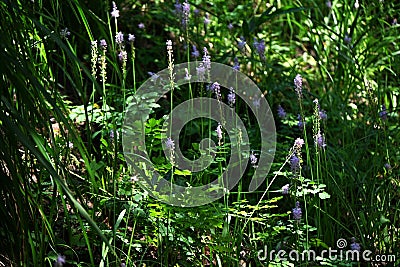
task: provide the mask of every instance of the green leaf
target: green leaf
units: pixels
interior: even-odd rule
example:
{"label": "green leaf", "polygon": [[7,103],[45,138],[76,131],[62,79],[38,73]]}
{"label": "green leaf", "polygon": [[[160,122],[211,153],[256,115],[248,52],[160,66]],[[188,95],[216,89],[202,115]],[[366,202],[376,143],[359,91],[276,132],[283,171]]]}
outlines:
{"label": "green leaf", "polygon": [[178,175],[182,175],[185,176],[190,175],[192,174],[190,170],[183,170],[175,169],[174,172],[174,174]]}
{"label": "green leaf", "polygon": [[326,199],[330,198],[330,194],[329,194],[326,192],[320,192],[319,194],[319,198],[322,199]]}

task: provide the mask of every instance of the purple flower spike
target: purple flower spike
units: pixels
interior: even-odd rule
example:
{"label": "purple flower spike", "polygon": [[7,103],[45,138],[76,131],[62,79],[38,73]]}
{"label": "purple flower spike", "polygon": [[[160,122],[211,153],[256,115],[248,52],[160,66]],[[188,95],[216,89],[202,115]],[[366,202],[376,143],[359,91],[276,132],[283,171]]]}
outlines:
{"label": "purple flower spike", "polygon": [[175,145],[173,140],[172,140],[169,136],[165,142],[165,145],[168,150],[173,150],[175,149]]}
{"label": "purple flower spike", "polygon": [[380,116],[382,120],[387,120],[387,113],[388,115],[386,108],[386,107],[383,103],[382,108],[383,109],[379,112],[379,116]]}
{"label": "purple flower spike", "polygon": [[233,68],[235,71],[239,71],[240,69],[240,65],[238,60],[235,56],[234,60],[234,64]]}
{"label": "purple flower spike", "polygon": [[291,169],[294,173],[298,171],[300,167],[300,160],[297,156],[293,155],[290,160]]}
{"label": "purple flower spike", "polygon": [[62,267],[66,262],[66,257],[62,255],[58,255],[55,265],[55,266]]}
{"label": "purple flower spike", "polygon": [[124,37],[124,36],[122,32],[118,32],[115,37],[115,40],[117,44],[121,45],[123,43]]}
{"label": "purple flower spike", "polygon": [[384,166],[386,169],[386,170],[390,170],[392,168],[390,164],[389,163],[385,163]]}
{"label": "purple flower spike", "polygon": [[301,98],[302,94],[302,76],[299,74],[297,74],[294,80],[295,90],[299,98]]}
{"label": "purple flower spike", "polygon": [[132,34],[129,34],[128,36],[128,40],[130,43],[134,42],[135,38],[136,37]]}
{"label": "purple flower spike", "polygon": [[252,153],[251,153],[249,158],[252,165],[255,166],[255,164],[256,164],[258,160],[256,156],[252,150]]}
{"label": "purple flower spike", "polygon": [[198,58],[200,55],[199,51],[198,51],[196,46],[194,45],[192,46],[193,52],[191,53],[193,57]]}
{"label": "purple flower spike", "polygon": [[116,5],[114,1],[112,3],[113,9],[111,13],[111,16],[117,19],[119,16],[119,10],[118,10]]}
{"label": "purple flower spike", "polygon": [[283,109],[281,105],[279,105],[277,110],[278,114],[278,115],[280,118],[284,118],[286,117],[286,113],[284,109]]}
{"label": "purple flower spike", "polygon": [[222,133],[222,125],[220,124],[218,124],[216,131],[218,139],[221,140],[223,138]]}
{"label": "purple flower spike", "polygon": [[245,39],[242,35],[240,38],[240,42],[239,40],[238,45],[239,50],[243,50],[244,46],[245,48],[246,43]]}
{"label": "purple flower spike", "polygon": [[303,139],[301,138],[297,138],[294,143],[296,147],[301,148],[305,143]]}
{"label": "purple flower spike", "polygon": [[104,49],[108,48],[107,47],[107,43],[105,39],[101,39],[100,42],[100,46]]}
{"label": "purple flower spike", "polygon": [[231,106],[231,107],[235,104],[236,98],[235,92],[234,91],[232,87],[230,87],[230,92],[227,97],[229,106]]}
{"label": "purple flower spike", "polygon": [[295,206],[296,207],[292,209],[293,219],[298,220],[300,220],[302,216],[302,211],[300,207],[300,203],[297,201]]}
{"label": "purple flower spike", "polygon": [[353,236],[351,239],[352,244],[351,242],[350,247],[350,249],[354,251],[361,251],[361,247],[359,243],[356,243],[356,240]]}
{"label": "purple flower spike", "polygon": [[325,110],[320,110],[319,112],[319,116],[321,120],[326,120],[327,118],[327,114]]}
{"label": "purple flower spike", "polygon": [[290,188],[289,184],[284,185],[281,189],[282,193],[282,194],[287,195],[289,192],[289,186]]}
{"label": "purple flower spike", "polygon": [[298,128],[299,126],[300,130],[303,130],[305,125],[305,123],[304,123],[300,114],[298,114]]}

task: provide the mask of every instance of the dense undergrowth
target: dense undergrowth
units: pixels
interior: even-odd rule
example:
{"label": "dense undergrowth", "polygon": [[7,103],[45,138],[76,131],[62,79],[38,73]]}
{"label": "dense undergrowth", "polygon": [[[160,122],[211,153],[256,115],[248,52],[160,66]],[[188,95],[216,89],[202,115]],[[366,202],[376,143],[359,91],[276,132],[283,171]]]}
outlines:
{"label": "dense undergrowth", "polygon": [[[1,29],[0,69],[1,73],[0,150],[0,265],[5,266],[367,266],[398,266],[400,262],[400,143],[399,114],[400,27],[397,23],[400,7],[395,1],[222,1],[115,1],[4,1],[0,1]],[[204,153],[199,143],[203,138],[211,138],[217,146],[213,160],[208,168],[198,173],[177,169],[163,150],[163,144],[170,148],[178,143],[165,143],[166,133],[162,126],[172,107],[194,97],[210,97],[230,105],[243,121],[249,137],[250,151],[244,151],[249,163],[240,182],[219,200],[199,207],[178,207],[165,204],[151,197],[139,185],[141,178],[127,164],[122,147],[124,115],[140,86],[148,79],[158,80],[157,73],[172,64],[191,62],[204,65],[208,60],[228,65],[250,77],[262,91],[275,117],[276,137],[275,157],[264,183],[254,192],[248,192],[251,177],[257,168],[261,151],[260,128],[251,108],[235,94],[235,88],[216,88],[214,81],[179,86],[156,103],[148,104],[154,110],[146,124],[146,149],[156,170],[169,180],[181,185],[199,186],[215,179],[228,167],[232,141],[215,120],[202,118],[190,121],[180,133],[179,146],[186,158],[197,159]],[[338,249],[338,240],[347,242],[342,250],[371,251],[371,256],[387,255],[374,263],[326,256],[313,259],[280,259],[272,250],[296,251]]]}

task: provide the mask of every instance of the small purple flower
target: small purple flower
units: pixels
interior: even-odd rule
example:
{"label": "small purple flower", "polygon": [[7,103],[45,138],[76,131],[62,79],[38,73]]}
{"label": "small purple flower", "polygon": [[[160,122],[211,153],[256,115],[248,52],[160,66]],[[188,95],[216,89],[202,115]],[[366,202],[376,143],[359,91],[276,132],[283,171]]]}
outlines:
{"label": "small purple flower", "polygon": [[181,3],[177,0],[176,1],[175,5],[174,3],[175,9],[175,13],[178,15],[182,13],[182,4],[179,4]]}
{"label": "small purple flower", "polygon": [[287,195],[289,192],[289,186],[290,188],[289,184],[285,184],[287,185],[284,185],[281,189],[282,194]]}
{"label": "small purple flower", "polygon": [[327,120],[327,114],[325,110],[320,110],[319,113],[319,118],[322,120]]}
{"label": "small purple flower", "polygon": [[299,98],[301,98],[302,94],[302,76],[299,74],[297,74],[294,80],[295,90]]}
{"label": "small purple flower", "polygon": [[203,57],[203,67],[204,65],[205,69],[210,70],[211,68],[211,64],[210,57],[208,53],[208,51],[206,47],[204,47],[203,52],[204,52]]}
{"label": "small purple flower", "polygon": [[347,44],[349,44],[351,41],[353,39],[346,34],[344,38],[344,42]]}
{"label": "small purple flower", "polygon": [[326,0],[326,5],[330,10],[332,7],[332,2],[328,0],[327,2]]}
{"label": "small purple flower", "polygon": [[55,265],[55,266],[62,267],[66,262],[66,257],[62,255],[58,255],[57,258]]}
{"label": "small purple flower", "polygon": [[216,129],[216,133],[217,133],[218,140],[222,140],[223,136],[222,135],[222,125],[219,123]]}
{"label": "small purple flower", "polygon": [[145,27],[144,23],[139,23],[138,26],[139,29],[144,29]]}
{"label": "small purple flower", "polygon": [[397,24],[397,20],[395,17],[392,22],[392,26],[396,26]]}
{"label": "small purple flower", "polygon": [[154,82],[158,81],[157,80],[160,76],[152,72],[148,72],[148,73],[151,77],[151,81]]}
{"label": "small purple flower", "polygon": [[198,68],[197,66],[196,69],[197,78],[202,81],[205,80],[205,74],[206,70],[203,65],[204,64],[200,64]]}
{"label": "small purple flower", "polygon": [[322,134],[320,132],[316,135],[315,139],[316,137],[316,140],[318,147],[323,148],[325,148],[326,147],[325,140]]}
{"label": "small purple flower", "polygon": [[300,220],[302,216],[302,211],[300,207],[300,203],[297,201],[295,206],[296,207],[292,209],[293,219],[298,220]]}
{"label": "small purple flower", "polygon": [[295,155],[293,155],[290,160],[291,169],[293,173],[297,172],[299,170],[300,166],[300,159]]}
{"label": "small purple flower", "polygon": [[258,160],[256,156],[253,151],[252,151],[249,158],[252,165],[255,166]]}
{"label": "small purple flower", "polygon": [[260,57],[260,58],[264,60],[265,58],[265,41],[263,40],[262,39],[259,43],[255,37],[254,39],[254,44],[253,44],[257,51]]}
{"label": "small purple flower", "polygon": [[234,27],[232,23],[229,23],[227,27],[228,27],[229,30],[232,30]]}
{"label": "small purple flower", "polygon": [[173,150],[175,149],[175,145],[173,140],[172,140],[169,136],[165,142],[165,145],[168,150]]}
{"label": "small purple flower", "polygon": [[119,10],[118,10],[116,5],[114,1],[112,3],[113,9],[111,13],[111,16],[117,19],[119,16]]}
{"label": "small purple flower", "polygon": [[303,130],[305,125],[305,121],[304,123],[300,114],[298,114],[298,128],[299,126],[300,130]]}
{"label": "small purple flower", "polygon": [[135,39],[135,36],[132,34],[128,34],[128,41],[131,43],[133,43]]}
{"label": "small purple flower", "polygon": [[380,116],[382,120],[387,120],[387,113],[388,115],[386,108],[386,107],[383,103],[382,105],[382,109],[379,113],[379,117]]}
{"label": "small purple flower", "polygon": [[71,33],[68,31],[68,28],[65,28],[61,30],[60,33],[61,38],[67,40]]}
{"label": "small purple flower", "polygon": [[182,22],[184,26],[186,26],[189,20],[190,8],[190,4],[188,4],[187,0],[183,3],[182,8],[183,14],[183,18]]}
{"label": "small purple flower", "polygon": [[100,46],[104,49],[108,48],[107,47],[107,44],[105,40],[106,39],[101,39],[100,42]]}
{"label": "small purple flower", "polygon": [[240,65],[238,60],[236,56],[234,59],[234,64],[233,68],[235,71],[239,71],[240,69]]}
{"label": "small purple flower", "polygon": [[385,163],[384,166],[386,169],[386,170],[390,170],[392,168],[390,164],[389,163]]}
{"label": "small purple flower", "polygon": [[361,247],[360,244],[355,242],[356,240],[353,236],[351,239],[352,244],[351,242],[350,247],[350,249],[353,250],[357,251],[361,251]]}
{"label": "small purple flower", "polygon": [[301,138],[297,138],[294,143],[295,146],[299,148],[301,148],[305,143],[303,139]]}
{"label": "small purple flower", "polygon": [[255,97],[253,100],[253,105],[256,109],[260,108],[261,102],[261,98]]}
{"label": "small purple flower", "polygon": [[196,46],[194,45],[192,46],[193,52],[190,54],[193,54],[191,55],[197,59],[200,55],[199,51],[198,51]]}
{"label": "small purple flower", "polygon": [[122,32],[118,32],[115,37],[115,40],[117,44],[121,45],[123,43],[124,37],[124,36]]}
{"label": "small purple flower", "polygon": [[279,105],[277,110],[278,114],[278,115],[280,118],[284,118],[286,117],[286,113],[284,109],[283,109],[281,105]]}
{"label": "small purple flower", "polygon": [[195,16],[198,16],[200,12],[200,10],[196,8],[194,11],[193,11]]}
{"label": "small purple flower", "polygon": [[205,16],[204,20],[204,24],[207,25],[212,21],[209,19],[209,17],[208,12]]}
{"label": "small purple flower", "polygon": [[244,46],[245,48],[246,43],[245,39],[242,35],[240,38],[240,42],[239,40],[238,45],[239,50],[243,50]]}
{"label": "small purple flower", "polygon": [[231,106],[231,107],[235,104],[236,98],[236,96],[232,87],[228,88],[230,89],[230,91],[227,97],[229,106]]}
{"label": "small purple flower", "polygon": [[118,55],[118,59],[119,57],[120,62],[126,62],[127,60],[127,52],[123,50],[122,49]]}
{"label": "small purple flower", "polygon": [[216,96],[217,100],[221,100],[222,96],[221,98],[220,85],[218,82],[214,82],[211,86],[210,88],[214,93]]}

